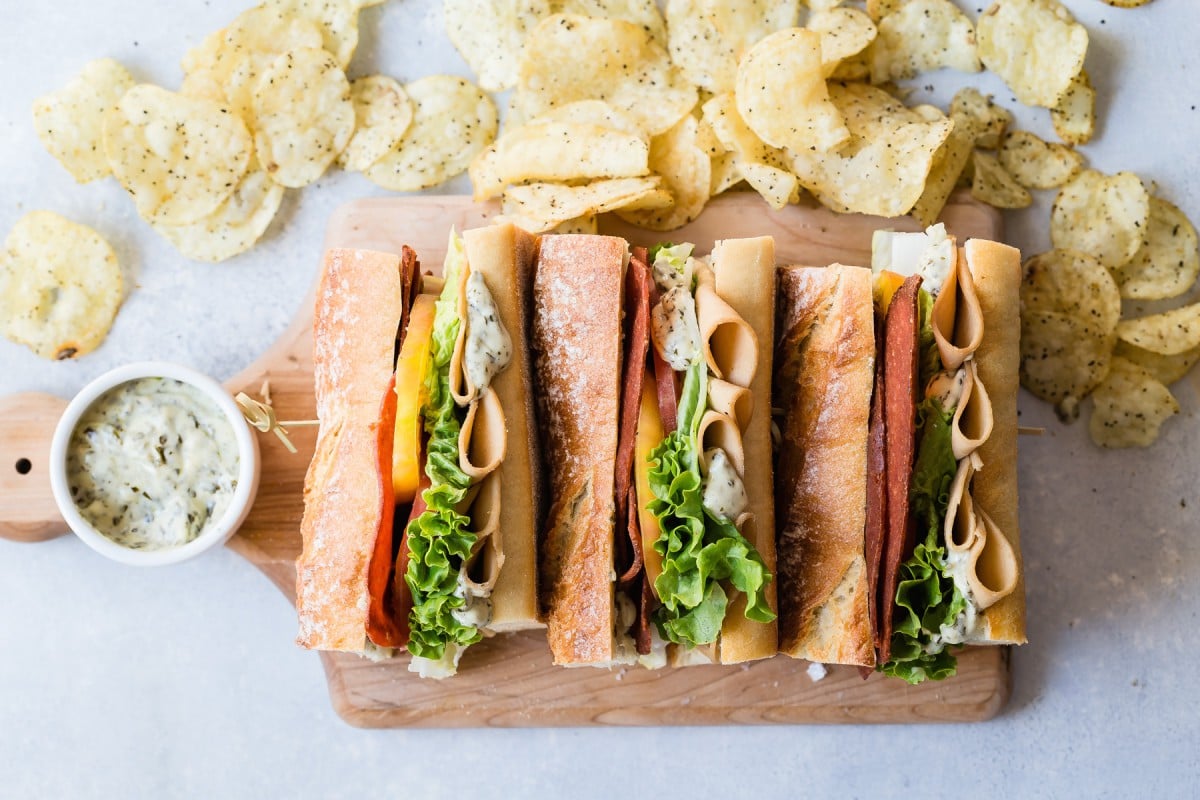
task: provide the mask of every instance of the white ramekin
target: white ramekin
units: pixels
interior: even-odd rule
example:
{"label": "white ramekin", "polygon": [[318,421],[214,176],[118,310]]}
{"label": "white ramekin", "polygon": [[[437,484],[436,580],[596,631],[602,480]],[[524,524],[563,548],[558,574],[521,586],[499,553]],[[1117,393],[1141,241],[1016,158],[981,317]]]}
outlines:
{"label": "white ramekin", "polygon": [[[259,483],[259,452],[258,441],[232,397],[217,381],[193,369],[167,362],[138,362],[116,368],[100,376],[84,387],[68,405],[57,425],[52,438],[49,467],[52,491],[59,511],[72,531],[92,549],[113,560],[134,566],[155,566],[181,562],[224,543],[236,532],[251,508]],[[175,379],[198,389],[211,399],[225,415],[234,432],[239,452],[238,484],[231,502],[220,519],[207,525],[195,539],[181,546],[152,550],[136,550],[125,547],[108,538],[83,518],[71,497],[67,475],[67,449],[72,435],[81,417],[100,396],[116,386],[138,379],[155,377]]]}

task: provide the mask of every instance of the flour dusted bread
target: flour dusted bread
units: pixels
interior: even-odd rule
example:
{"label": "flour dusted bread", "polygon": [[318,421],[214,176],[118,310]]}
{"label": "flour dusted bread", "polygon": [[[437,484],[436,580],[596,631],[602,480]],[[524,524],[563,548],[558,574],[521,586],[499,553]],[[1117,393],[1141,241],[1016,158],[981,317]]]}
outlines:
{"label": "flour dusted bread", "polygon": [[815,662],[875,666],[875,655],[869,608],[870,597],[864,551],[867,493],[867,439],[875,358],[874,319],[870,270],[836,264],[827,268],[781,268],[779,278],[775,405],[779,409],[781,438],[776,475],[777,555],[779,568],[780,652]]}
{"label": "flour dusted bread", "polygon": [[314,374],[316,402],[320,428],[315,452],[305,480],[305,510],[301,525],[303,550],[297,564],[298,643],[306,648],[360,652],[366,647],[369,562],[378,530],[391,515],[380,474],[379,463],[390,463],[391,430],[381,430],[380,409],[391,389],[397,328],[404,307],[406,278],[398,255],[371,251],[334,249],[327,252],[316,303],[314,323]]}

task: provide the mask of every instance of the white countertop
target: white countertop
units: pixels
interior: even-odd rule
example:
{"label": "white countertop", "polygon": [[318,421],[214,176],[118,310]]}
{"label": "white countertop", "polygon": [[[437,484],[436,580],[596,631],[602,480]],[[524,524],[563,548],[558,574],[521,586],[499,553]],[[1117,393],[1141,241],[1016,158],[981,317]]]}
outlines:
{"label": "white countertop", "polygon": [[[461,796],[464,789],[488,796],[615,796],[618,791],[676,796],[895,796],[903,790],[970,796],[1189,796],[1200,779],[1200,719],[1195,666],[1200,660],[1200,533],[1195,453],[1200,452],[1197,391],[1177,386],[1183,412],[1153,451],[1102,453],[1089,444],[1084,426],[1062,427],[1045,408],[1023,395],[1023,424],[1047,426],[1047,436],[1021,439],[1022,538],[1028,582],[1029,644],[1015,652],[1013,699],[999,720],[971,726],[473,731],[361,731],[343,724],[330,708],[319,659],[293,645],[295,611],[255,569],[226,549],[172,569],[134,570],[106,562],[71,536],[36,545],[0,544],[0,797],[50,797]],[[93,376],[123,362],[152,357],[183,362],[225,379],[250,362],[286,327],[315,275],[325,221],[339,203],[384,192],[356,175],[332,173],[304,192],[291,192],[262,246],[219,267],[185,262],[148,230],[114,181],[78,186],[40,147],[29,120],[33,98],[62,85],[93,57],[115,56],[142,79],[176,87],[183,50],[234,17],[249,0],[63,0],[51,4],[6,1],[0,32],[0,234],[29,209],[49,208],[97,228],[114,243],[131,284],[135,285],[104,347],[76,363],[49,363],[0,338],[0,393],[37,390],[69,396]],[[1093,36],[1087,65],[1100,92],[1101,132],[1084,153],[1102,171],[1133,170],[1200,220],[1200,16],[1189,0],[1158,0],[1145,9],[1123,11],[1092,0],[1068,1]],[[469,74],[441,31],[440,3],[392,0],[362,13],[363,37],[351,74],[381,71],[406,80],[443,70]],[[1010,239],[1031,253],[1048,247],[1048,192],[1037,210],[1010,216]],[[1006,104],[1011,96],[995,77],[940,74],[921,78],[942,102],[962,83],[979,82]],[[1049,137],[1046,112],[1024,112],[1027,127]]]}

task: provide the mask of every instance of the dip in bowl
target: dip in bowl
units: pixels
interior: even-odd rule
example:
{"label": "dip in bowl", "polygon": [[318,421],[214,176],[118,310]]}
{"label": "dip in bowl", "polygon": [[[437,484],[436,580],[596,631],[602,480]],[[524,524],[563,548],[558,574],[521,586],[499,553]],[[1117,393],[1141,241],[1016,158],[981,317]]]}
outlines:
{"label": "dip in bowl", "polygon": [[51,447],[51,483],[57,506],[73,532],[93,549],[115,560],[133,565],[159,565],[182,561],[230,539],[248,513],[258,486],[258,443],[233,399],[216,381],[193,370],[169,363],[141,362],[109,371],[85,387],[69,404],[56,428]]}

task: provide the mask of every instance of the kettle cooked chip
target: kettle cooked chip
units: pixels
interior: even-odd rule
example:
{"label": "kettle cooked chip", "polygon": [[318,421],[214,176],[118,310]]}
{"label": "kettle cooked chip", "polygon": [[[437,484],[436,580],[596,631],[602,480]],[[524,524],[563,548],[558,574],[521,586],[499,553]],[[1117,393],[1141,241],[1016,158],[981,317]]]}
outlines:
{"label": "kettle cooked chip", "polygon": [[350,83],[351,98],[354,108],[356,124],[349,142],[338,157],[338,163],[349,170],[364,171],[398,145],[411,124],[413,117],[412,105],[405,90],[395,79],[382,75],[372,75],[356,79]]}
{"label": "kettle cooked chip", "polygon": [[586,185],[570,186],[559,184],[541,183],[510,187],[505,194],[503,205],[504,217],[532,233],[544,232],[570,220],[621,209],[658,209],[670,207],[673,201],[669,193],[662,188],[661,178],[656,177],[598,180]]}
{"label": "kettle cooked chip", "polygon": [[105,115],[135,83],[129,72],[114,59],[105,58],[90,62],[63,88],[37,99],[33,108],[34,127],[38,137],[48,152],[81,184],[111,175],[111,171],[103,146],[103,127]]}
{"label": "kettle cooked chip", "polygon": [[551,3],[547,0],[500,0],[492,2],[481,2],[477,0],[444,0],[445,27],[449,38],[463,58],[475,73],[481,88],[488,91],[502,91],[515,85],[518,78],[518,60],[531,30],[544,18],[551,14]]}
{"label": "kettle cooked chip", "polygon": [[123,284],[121,272],[113,249],[95,230],[48,211],[33,211],[20,218],[6,239],[4,252],[0,253],[0,332],[12,341],[25,345],[41,357],[58,360],[78,357],[95,349],[105,338],[122,300]]}
{"label": "kettle cooked chip", "polygon": [[1166,386],[1143,367],[1118,357],[1113,359],[1109,374],[1093,393],[1094,407],[1089,424],[1089,432],[1096,445],[1109,448],[1147,447],[1156,442],[1162,423],[1180,412],[1179,404]]}
{"label": "kettle cooked chip", "polygon": [[1143,349],[1163,355],[1177,355],[1200,346],[1200,302],[1154,315],[1121,321],[1115,331],[1120,339]]}
{"label": "kettle cooked chip", "polygon": [[971,190],[973,198],[997,208],[1012,209],[1025,208],[1032,204],[1032,196],[1024,187],[1019,184],[994,155],[977,149],[973,157],[974,171]]}
{"label": "kettle cooked chip", "polygon": [[1026,131],[1012,131],[1004,139],[999,152],[1000,162],[1019,184],[1032,189],[1048,189],[1062,186],[1083,168],[1084,160],[1082,155],[1066,145],[1045,142],[1033,134]]}
{"label": "kettle cooked chip", "polygon": [[872,49],[871,68],[871,82],[878,84],[894,80],[912,78],[919,73],[947,67],[970,73],[980,72],[981,64],[977,50],[975,29],[968,17],[949,0],[910,0],[895,11],[881,18],[878,24],[878,36]]}
{"label": "kettle cooked chip", "polygon": [[1189,290],[1200,276],[1200,252],[1196,229],[1182,211],[1166,200],[1151,195],[1149,221],[1145,242],[1130,262],[1113,271],[1123,297],[1150,300],[1164,299],[1178,296]]}
{"label": "kettle cooked chip", "polygon": [[684,117],[670,130],[654,138],[651,142],[649,152],[649,169],[661,177],[675,202],[667,209],[632,211],[618,211],[618,215],[630,223],[650,230],[665,231],[676,229],[696,219],[704,208],[710,195],[712,163],[709,153],[699,142],[701,122],[689,114]]}
{"label": "kettle cooked chip", "polygon": [[415,191],[434,186],[464,171],[475,157],[493,141],[498,125],[497,111],[490,98],[471,82],[457,76],[433,75],[408,83],[405,89],[414,107],[413,121],[399,144],[365,171],[365,176],[381,187],[394,191]]}
{"label": "kettle cooked chip", "polygon": [[654,38],[665,45],[666,35],[664,19],[655,0],[554,0],[553,12],[596,18],[621,20],[635,24],[642,28]]}
{"label": "kettle cooked chip", "polygon": [[737,108],[746,125],[764,142],[775,147],[796,150],[813,148],[820,153],[836,150],[849,139],[850,133],[838,109],[830,100],[823,65],[820,33],[802,28],[792,28],[776,32],[761,40],[749,50],[738,65],[735,92]]}
{"label": "kettle cooked chip", "polygon": [[1055,108],[1067,92],[1072,80],[1082,69],[1088,45],[1088,33],[1058,0],[997,0],[979,18],[977,25],[978,50],[983,65],[1000,76],[1013,91],[1019,101],[1027,105]]}
{"label": "kettle cooked chip", "polygon": [[1077,250],[1095,256],[1106,268],[1115,269],[1130,262],[1145,242],[1149,216],[1149,195],[1139,178],[1131,172],[1122,172],[1110,177],[1091,169],[1079,173],[1061,189],[1053,205],[1051,220],[1051,240],[1056,248]]}
{"label": "kettle cooked chip", "polygon": [[1021,311],[1055,311],[1079,318],[1105,336],[1114,332],[1120,320],[1121,302],[1116,283],[1110,273],[1095,259],[1080,252],[1065,250],[1052,250],[1029,258],[1024,264],[1020,291]]}
{"label": "kettle cooked chip", "polygon": [[143,83],[126,92],[116,106],[105,116],[104,145],[107,159],[117,180],[132,195],[140,215],[149,221],[171,224],[193,223],[213,212],[232,191],[248,167],[254,147],[248,128],[230,109],[212,101],[189,97]]}
{"label": "kettle cooked chip", "polygon": [[668,0],[666,7],[668,42],[671,58],[690,82],[712,93],[733,92],[739,59],[757,42],[773,32],[796,26],[799,14],[799,0]]}

